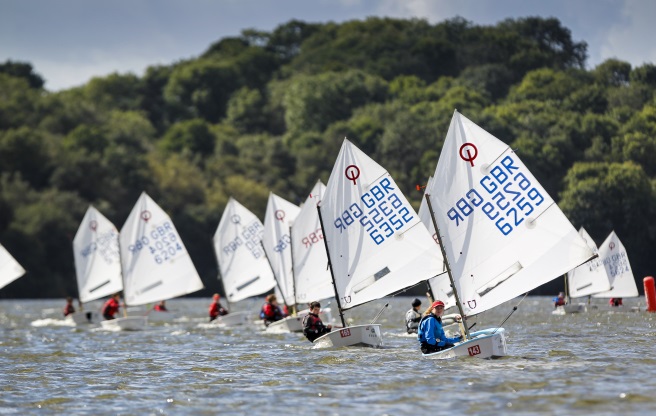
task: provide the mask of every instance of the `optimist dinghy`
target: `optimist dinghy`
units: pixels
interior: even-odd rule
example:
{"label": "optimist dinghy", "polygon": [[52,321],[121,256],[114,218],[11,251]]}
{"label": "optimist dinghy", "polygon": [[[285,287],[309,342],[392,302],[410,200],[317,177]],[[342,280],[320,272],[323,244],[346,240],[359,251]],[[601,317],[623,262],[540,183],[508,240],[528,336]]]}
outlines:
{"label": "optimist dinghy", "polygon": [[434,224],[439,244],[446,262],[458,308],[465,321],[464,326],[465,340],[452,348],[422,356],[440,359],[467,355],[482,358],[500,357],[507,354],[505,331],[501,328],[493,328],[469,334],[465,320],[525,293],[592,259],[595,255],[555,203],[510,147],[455,111],[453,115],[434,175],[425,195]]}
{"label": "optimist dinghy", "polygon": [[372,324],[347,326],[342,312],[354,307],[400,291],[443,273],[443,260],[426,228],[422,225],[418,216],[387,171],[345,138],[327,185],[325,194],[317,208],[332,277],[334,292],[343,328],[323,335],[315,340],[313,348],[355,346],[382,347],[383,343],[380,324]]}

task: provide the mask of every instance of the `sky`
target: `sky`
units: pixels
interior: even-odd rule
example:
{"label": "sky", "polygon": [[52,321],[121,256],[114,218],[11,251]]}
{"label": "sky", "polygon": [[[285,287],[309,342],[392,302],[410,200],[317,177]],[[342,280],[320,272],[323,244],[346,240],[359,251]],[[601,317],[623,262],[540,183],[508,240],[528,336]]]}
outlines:
{"label": "sky", "polygon": [[169,65],[177,61],[199,56],[213,43],[222,38],[239,35],[244,28],[268,31],[293,19],[316,23],[362,20],[370,16],[425,19],[433,24],[458,16],[479,25],[493,25],[504,19],[537,16],[558,18],[571,32],[575,42],[585,41],[588,45],[588,70],[610,58],[616,58],[630,63],[633,67],[656,62],[656,1],[650,0],[0,0],[0,62],[13,61],[27,62],[46,80],[45,89],[56,91],[85,84],[93,77],[115,73],[133,73],[142,77],[146,68],[153,65]]}

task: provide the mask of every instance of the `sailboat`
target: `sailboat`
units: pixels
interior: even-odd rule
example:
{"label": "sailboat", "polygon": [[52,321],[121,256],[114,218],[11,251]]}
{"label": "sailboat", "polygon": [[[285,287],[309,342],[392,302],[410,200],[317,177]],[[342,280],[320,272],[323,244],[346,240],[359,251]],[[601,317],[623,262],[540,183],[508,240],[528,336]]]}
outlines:
{"label": "sailboat", "polygon": [[[264,231],[262,243],[276,282],[276,290],[278,297],[290,311],[296,307],[295,285],[292,267],[291,247],[292,243],[291,236],[291,227],[300,211],[300,207],[270,192],[264,220]],[[265,330],[270,333],[293,332],[302,332],[302,318],[294,314],[278,321],[270,323]]]}
{"label": "sailboat", "polygon": [[21,277],[25,274],[25,270],[4,247],[0,243],[0,289],[6,286],[10,283],[16,280]]}
{"label": "sailboat", "polygon": [[[592,259],[594,254],[553,200],[521,161],[510,147],[459,113],[454,112],[427,197],[454,290],[459,310],[464,318],[470,318],[529,291]],[[465,324],[465,340],[452,348],[423,356],[430,358],[449,358],[459,356],[472,356],[483,358],[507,355],[507,349],[504,329],[499,327],[470,333]]]}
{"label": "sailboat", "polygon": [[607,291],[596,293],[592,295],[595,298],[621,298],[638,297],[639,294],[633,273],[631,268],[626,250],[622,243],[613,230],[600,247],[599,252],[599,256],[603,263],[606,272],[610,280],[611,289]]}
{"label": "sailboat", "polygon": [[[216,255],[223,287],[228,302],[235,302],[265,293],[271,290],[276,284],[271,268],[267,260],[261,243],[264,230],[263,224],[251,211],[231,197],[226,206],[217,229],[213,238],[214,250]],[[248,312],[232,312],[217,319],[218,323],[227,326],[242,325],[248,323]]]}
{"label": "sailboat", "polygon": [[[571,299],[594,295],[593,294],[607,291],[611,289],[610,281],[601,257],[597,257],[568,272],[565,277],[565,305],[557,306],[553,313],[556,314],[565,314],[585,312],[588,307],[583,303],[579,303],[575,304],[571,303]],[[580,227],[579,233],[594,253],[598,255],[598,249],[594,241],[584,228]]]}
{"label": "sailboat", "polygon": [[383,341],[379,324],[347,326],[343,314],[346,310],[400,291],[442,273],[443,261],[427,230],[421,223],[417,215],[388,172],[345,138],[331,174],[318,210],[332,277],[335,296],[343,328],[321,336],[314,341],[314,348],[352,346],[382,347]]}
{"label": "sailboat", "polygon": [[[119,292],[123,289],[118,238],[119,234],[115,226],[93,206],[89,206],[73,240],[73,250],[79,298],[81,305]],[[72,320],[78,325],[100,323],[101,317],[98,311],[85,311],[81,310],[67,316]]]}
{"label": "sailboat", "polygon": [[[171,219],[146,193],[142,192],[121,230],[119,237],[125,302],[129,306],[145,305],[196,292],[204,287],[189,255]],[[143,329],[147,324],[148,318],[146,314],[137,316],[128,316],[111,320],[102,321],[103,327],[114,328],[118,327],[123,330],[132,330]]]}

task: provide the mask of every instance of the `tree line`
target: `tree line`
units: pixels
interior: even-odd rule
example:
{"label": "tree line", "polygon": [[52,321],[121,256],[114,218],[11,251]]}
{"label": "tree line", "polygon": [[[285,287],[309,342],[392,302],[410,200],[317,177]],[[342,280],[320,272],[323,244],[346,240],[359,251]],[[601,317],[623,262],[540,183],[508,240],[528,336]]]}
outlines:
{"label": "tree line", "polygon": [[[493,26],[478,26],[459,17],[434,24],[418,19],[371,18],[340,23],[310,23],[292,20],[268,32],[245,29],[240,36],[219,39],[196,58],[148,68],[143,76],[117,73],[92,79],[84,85],[58,92],[44,90],[44,80],[30,63],[8,61],[0,65],[0,241],[27,270],[27,275],[1,290],[0,297],[60,297],[77,294],[71,242],[89,203],[95,206],[120,229],[141,192],[145,191],[171,216],[209,292],[219,290],[218,271],[211,240],[230,195],[263,218],[269,191],[300,205],[318,178],[326,182],[345,136],[390,172],[417,209],[422,195],[414,189],[433,173],[454,108],[512,147],[577,228],[583,225],[598,244],[614,229],[625,244],[640,288],[642,277],[654,273],[656,261],[651,252],[656,242],[656,165],[656,67],[651,62],[638,67],[614,58],[586,70],[587,43],[572,40],[570,31],[554,18],[507,19]],[[561,290],[562,281],[555,281],[533,292],[541,295]]]}

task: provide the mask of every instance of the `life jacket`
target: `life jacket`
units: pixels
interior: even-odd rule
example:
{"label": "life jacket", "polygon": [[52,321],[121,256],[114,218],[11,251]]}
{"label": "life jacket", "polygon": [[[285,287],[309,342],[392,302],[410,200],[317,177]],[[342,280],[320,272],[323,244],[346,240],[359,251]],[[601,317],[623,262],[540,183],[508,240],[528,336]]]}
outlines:
{"label": "life jacket", "polygon": [[113,318],[116,313],[118,312],[119,308],[119,304],[115,299],[111,298],[104,304],[102,312],[103,317],[107,318],[109,317]]}
{"label": "life jacket", "polygon": [[160,311],[164,312],[169,311],[165,308],[167,307],[162,306],[158,304],[159,305],[155,305],[154,310],[156,311]]}
{"label": "life jacket", "polygon": [[213,301],[210,305],[209,310],[209,316],[212,318],[216,318],[218,315],[219,317],[219,304],[217,301]]}
{"label": "life jacket", "polygon": [[324,325],[319,316],[312,313],[310,313],[303,318],[303,334],[311,341],[326,333],[331,331]]}
{"label": "life jacket", "polygon": [[260,318],[264,320],[272,321],[276,321],[282,319],[283,315],[279,307],[275,306],[267,301],[263,306],[260,312]]}
{"label": "life jacket", "polygon": [[75,309],[73,305],[72,304],[68,304],[64,307],[63,312],[64,316],[75,313]]}

